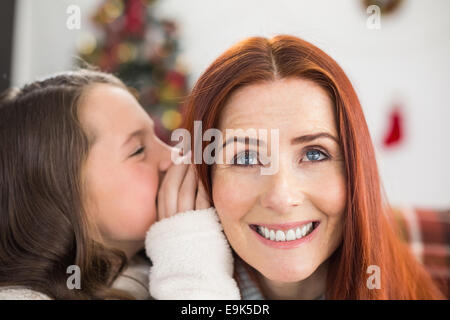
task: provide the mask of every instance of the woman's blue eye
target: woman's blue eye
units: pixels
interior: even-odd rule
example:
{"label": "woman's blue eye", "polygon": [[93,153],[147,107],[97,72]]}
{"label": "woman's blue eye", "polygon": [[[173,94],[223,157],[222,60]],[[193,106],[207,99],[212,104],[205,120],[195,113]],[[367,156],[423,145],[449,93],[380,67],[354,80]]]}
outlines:
{"label": "woman's blue eye", "polygon": [[140,154],[144,151],[145,147],[140,147],[137,151],[132,154],[131,157],[135,156]]}
{"label": "woman's blue eye", "polygon": [[[258,156],[257,152],[246,151],[234,156],[232,164],[240,166],[252,166],[259,165]],[[306,152],[305,156],[303,161],[310,162],[317,162],[328,159],[328,156],[323,152],[317,149],[311,149]]]}
{"label": "woman's blue eye", "polygon": [[248,166],[257,165],[259,164],[257,154],[256,152],[252,152],[246,151],[244,152],[243,152],[234,157],[233,162],[234,165]]}
{"label": "woman's blue eye", "polygon": [[[306,152],[305,157],[309,160],[305,160],[310,162],[319,161],[326,159],[327,157],[324,153],[319,150],[315,149],[313,149]],[[325,158],[321,158],[322,155]]]}

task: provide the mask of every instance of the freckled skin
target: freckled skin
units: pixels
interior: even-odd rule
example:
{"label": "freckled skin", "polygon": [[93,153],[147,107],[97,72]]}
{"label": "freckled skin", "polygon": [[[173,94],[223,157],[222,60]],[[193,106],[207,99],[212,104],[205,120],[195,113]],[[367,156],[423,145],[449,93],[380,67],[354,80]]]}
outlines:
{"label": "freckled skin", "polygon": [[[84,168],[83,173],[87,183],[87,194],[88,212],[98,226],[102,234],[111,245],[128,253],[138,250],[143,247],[146,232],[156,220],[156,200],[160,173],[170,166],[170,147],[164,144],[154,133],[152,120],[130,93],[121,88],[110,85],[99,84],[88,90],[80,107],[80,120],[86,132],[94,132],[96,137],[95,143],[89,152]],[[139,129],[143,129],[145,133],[130,140],[127,144],[123,144],[130,133]],[[141,146],[146,148],[138,154],[133,155]]]}
{"label": "freckled skin", "polygon": [[[323,88],[308,80],[295,78],[279,80],[251,85],[238,90],[227,103],[220,119],[219,128],[225,135],[225,129],[279,129],[279,170],[274,175],[261,175],[259,167],[247,168],[218,163],[212,169],[213,201],[230,244],[240,257],[259,272],[265,279],[286,283],[297,282],[308,278],[328,259],[338,246],[342,238],[343,213],[345,208],[346,192],[346,179],[344,163],[339,145],[329,138],[322,138],[302,144],[291,144],[292,139],[301,135],[322,132],[327,132],[338,138],[333,103]],[[311,219],[319,219],[321,223],[313,240],[296,248],[284,250],[269,247],[261,243],[248,225],[255,223],[273,224],[300,221]],[[305,153],[308,146],[321,146],[332,158],[321,162],[313,162],[306,158]],[[236,144],[236,154],[246,149],[244,144]],[[257,150],[255,146],[248,145],[249,150]],[[269,149],[271,141],[267,141]]]}

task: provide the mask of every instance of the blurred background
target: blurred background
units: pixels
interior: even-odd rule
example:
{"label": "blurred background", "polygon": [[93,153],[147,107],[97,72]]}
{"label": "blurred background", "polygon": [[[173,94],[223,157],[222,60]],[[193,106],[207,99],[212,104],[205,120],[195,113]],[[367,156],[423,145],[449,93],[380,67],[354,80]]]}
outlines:
{"label": "blurred background", "polygon": [[311,42],[332,56],[343,68],[352,82],[360,98],[376,150],[383,183],[390,202],[395,206],[409,206],[445,210],[450,208],[450,0],[425,1],[421,0],[341,0],[292,1],[288,0],[232,0],[222,1],[198,0],[2,0],[0,6],[0,89],[21,85],[49,74],[70,69],[85,61],[116,74],[139,93],[141,102],[157,123],[158,134],[168,142],[171,131],[181,124],[180,102],[207,66],[232,44],[249,36],[273,36],[279,34],[292,34]]}

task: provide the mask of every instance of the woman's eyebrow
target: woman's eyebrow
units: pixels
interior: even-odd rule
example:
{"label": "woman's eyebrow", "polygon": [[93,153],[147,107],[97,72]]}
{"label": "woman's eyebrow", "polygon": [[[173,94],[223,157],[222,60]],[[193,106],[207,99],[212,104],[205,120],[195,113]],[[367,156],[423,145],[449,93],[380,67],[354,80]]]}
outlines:
{"label": "woman's eyebrow", "polygon": [[304,135],[294,138],[291,140],[291,144],[299,144],[309,142],[315,140],[319,138],[328,138],[334,141],[338,144],[339,144],[339,139],[332,135],[332,134],[325,132],[320,132],[318,133]]}
{"label": "woman's eyebrow", "polygon": [[265,142],[261,140],[247,136],[241,137],[234,136],[226,140],[223,144],[222,148],[224,148],[227,144],[231,142],[246,143],[257,146],[259,142],[259,145],[265,146]]}

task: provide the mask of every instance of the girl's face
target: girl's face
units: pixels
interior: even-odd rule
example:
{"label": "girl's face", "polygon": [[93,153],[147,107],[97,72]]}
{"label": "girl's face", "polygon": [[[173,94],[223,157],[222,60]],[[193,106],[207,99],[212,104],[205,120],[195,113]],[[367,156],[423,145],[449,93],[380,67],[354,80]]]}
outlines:
{"label": "girl's face", "polygon": [[149,228],[156,220],[156,200],[159,182],[159,174],[171,165],[171,148],[165,144],[155,135],[152,120],[132,95],[124,89],[116,86],[104,84],[97,84],[88,90],[80,107],[80,120],[86,132],[94,141],[91,147],[84,169],[84,175],[87,185],[87,202],[88,212],[93,219],[107,241],[125,252],[142,248],[146,233]]}
{"label": "girl's face", "polygon": [[[247,86],[237,91],[228,102],[221,116],[219,128],[228,140],[225,129],[266,129],[269,138],[271,129],[279,129],[278,150],[276,155],[267,154],[278,159],[278,170],[272,175],[262,175],[258,154],[264,149],[271,150],[272,139],[257,137],[259,147],[251,143],[236,142],[234,147],[227,144],[218,158],[223,157],[225,164],[216,164],[212,169],[213,201],[224,228],[225,233],[232,247],[241,258],[269,280],[284,282],[300,281],[309,277],[328,259],[340,244],[346,196],[345,171],[336,128],[333,103],[323,88],[313,82],[302,79],[285,79]],[[230,153],[226,148],[233,148]]]}

